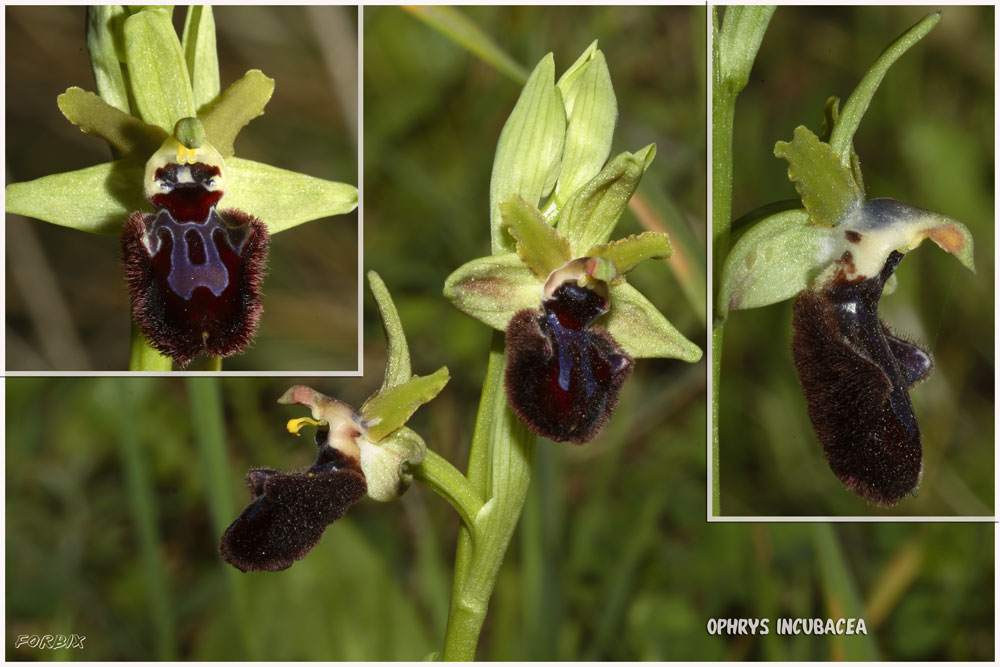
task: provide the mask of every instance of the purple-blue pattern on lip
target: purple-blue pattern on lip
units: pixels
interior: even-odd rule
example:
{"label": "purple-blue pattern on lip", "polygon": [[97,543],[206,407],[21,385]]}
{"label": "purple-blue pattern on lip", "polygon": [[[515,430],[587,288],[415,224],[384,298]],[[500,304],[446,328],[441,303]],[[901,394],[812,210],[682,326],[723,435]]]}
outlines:
{"label": "purple-blue pattern on lip", "polygon": [[155,172],[162,190],[149,198],[157,209],[155,214],[133,213],[125,223],[122,235],[122,255],[134,318],[143,334],[153,347],[172,358],[183,368],[197,355],[225,357],[246,350],[255,335],[261,311],[260,287],[266,268],[269,239],[266,228],[261,221],[237,209],[218,211],[216,205],[223,195],[214,185],[219,176],[219,167],[197,163],[191,165],[168,164]]}
{"label": "purple-blue pattern on lip", "polygon": [[619,389],[631,372],[632,359],[608,333],[592,326],[593,321],[608,310],[607,299],[593,290],[578,285],[573,281],[567,281],[558,287],[550,298],[544,300],[540,310],[526,309],[515,314],[506,330],[507,360],[505,387],[510,407],[533,433],[558,441],[586,442],[595,437],[612,413],[617,403]]}

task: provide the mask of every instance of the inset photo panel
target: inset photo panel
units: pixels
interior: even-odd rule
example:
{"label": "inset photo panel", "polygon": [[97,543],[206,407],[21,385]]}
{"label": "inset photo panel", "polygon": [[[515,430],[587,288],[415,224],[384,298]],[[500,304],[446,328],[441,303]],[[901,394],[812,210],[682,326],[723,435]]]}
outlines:
{"label": "inset photo panel", "polygon": [[747,7],[715,7],[713,119],[713,439],[709,445],[710,517],[992,518],[995,514],[994,379],[994,7],[950,7],[937,11],[920,7]]}
{"label": "inset photo panel", "polygon": [[6,6],[6,80],[5,370],[16,373],[203,370],[360,374],[359,295],[357,7],[344,6],[98,7]]}

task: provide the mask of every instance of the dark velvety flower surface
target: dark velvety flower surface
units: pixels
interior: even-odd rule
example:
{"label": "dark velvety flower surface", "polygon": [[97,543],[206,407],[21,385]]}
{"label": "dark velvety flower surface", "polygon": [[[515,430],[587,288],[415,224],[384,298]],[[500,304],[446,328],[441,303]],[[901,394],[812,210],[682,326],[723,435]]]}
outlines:
{"label": "dark velvety flower surface", "polygon": [[319,442],[316,462],[306,471],[286,473],[265,468],[249,470],[247,480],[253,500],[223,534],[219,549],[224,560],[243,571],[274,571],[286,569],[309,552],[318,542],[327,526],[344,515],[349,507],[363,498],[367,491],[366,480],[357,461],[327,444],[323,431],[316,435]]}
{"label": "dark velvety flower surface", "polygon": [[886,282],[904,256],[894,250],[878,275],[849,282],[836,274],[827,286],[803,291],[794,302],[792,352],[808,405],[809,415],[833,472],[846,486],[870,502],[881,505],[893,505],[918,487],[922,473],[920,432],[909,396],[909,387],[928,376],[933,366],[930,354],[918,346],[893,334],[878,318],[878,303]]}
{"label": "dark velvety flower surface", "polygon": [[259,220],[239,210],[218,211],[215,206],[223,193],[214,187],[219,175],[218,167],[197,163],[192,165],[171,164],[156,171],[156,180],[163,190],[149,198],[158,209],[156,214],[134,213],[127,220],[122,233],[122,255],[134,317],[144,335],[155,348],[185,367],[197,355],[227,356],[244,351],[254,337],[261,313],[260,286],[265,272],[269,240],[266,228]]}
{"label": "dark velvety flower surface", "polygon": [[608,298],[568,280],[555,290],[552,297],[544,301],[540,310],[526,309],[515,314],[506,330],[507,360],[505,384],[509,405],[532,432],[556,441],[587,442],[596,436],[616,408],[619,390],[632,370],[632,359],[606,331],[591,326],[592,321],[608,310]]}

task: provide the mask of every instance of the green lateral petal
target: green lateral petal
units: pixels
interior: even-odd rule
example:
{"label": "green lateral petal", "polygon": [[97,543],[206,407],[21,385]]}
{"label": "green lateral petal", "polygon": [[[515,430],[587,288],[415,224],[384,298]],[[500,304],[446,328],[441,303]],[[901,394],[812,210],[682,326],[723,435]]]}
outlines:
{"label": "green lateral petal", "polygon": [[791,298],[807,287],[820,269],[831,260],[832,236],[837,232],[813,225],[806,210],[796,209],[768,216],[747,230],[731,249],[721,272],[717,310],[723,318],[731,310],[761,307]]}
{"label": "green lateral petal", "polygon": [[[583,68],[572,76],[561,79],[558,85],[562,93],[568,121],[565,143],[560,169],[560,173],[553,199],[556,206],[563,206],[574,193],[600,172],[610,153],[614,128],[617,120],[617,103],[607,65],[603,53],[597,50]],[[585,53],[590,53],[596,42]]]}
{"label": "green lateral petal", "polygon": [[218,60],[216,48],[216,37],[213,13],[211,6],[205,5],[193,5],[188,7],[181,41],[181,45],[193,91],[195,107],[199,110],[218,96],[220,91],[220,81]]}
{"label": "green lateral petal", "polygon": [[490,209],[492,250],[494,254],[513,250],[513,242],[502,232],[501,223],[500,204],[518,194],[536,208],[542,197],[551,192],[558,176],[566,129],[566,119],[561,94],[554,84],[554,59],[551,53],[544,57],[534,69],[502,131],[497,146],[490,183]]}
{"label": "green lateral petal", "polygon": [[161,9],[141,11],[127,18],[124,24],[124,43],[132,90],[138,112],[143,120],[171,133],[177,120],[195,116],[196,112],[190,79],[180,44],[167,12]]}
{"label": "green lateral petal", "polygon": [[128,84],[121,64],[125,56],[123,37],[123,24],[128,15],[123,6],[107,5],[88,6],[87,13],[87,45],[98,91],[102,99],[122,112],[129,113]]}
{"label": "green lateral petal", "polygon": [[431,375],[413,377],[403,384],[382,393],[366,404],[361,413],[367,426],[367,436],[374,444],[401,427],[419,407],[433,399],[449,381],[449,373],[447,367],[443,367]]}
{"label": "green lateral petal", "polygon": [[257,217],[265,223],[270,234],[274,234],[311,220],[350,212],[356,208],[358,200],[357,189],[351,185],[329,181],[251,161],[238,158],[225,160],[229,171],[229,189],[219,204],[220,210],[227,208],[237,208]]}
{"label": "green lateral petal", "polygon": [[124,220],[133,211],[151,209],[142,192],[143,166],[128,160],[119,160],[75,171],[46,176],[32,181],[8,185],[6,189],[6,212],[24,215],[55,224],[93,233],[119,235]]}
{"label": "green lateral petal", "polygon": [[167,137],[167,133],[162,129],[154,125],[150,125],[110,105],[97,95],[79,88],[73,87],[57,97],[57,103],[64,116],[84,132],[105,140],[123,157],[144,164],[151,154],[157,151]]}
{"label": "green lateral petal", "polygon": [[634,154],[625,152],[612,159],[598,175],[577,191],[566,205],[560,210],[556,219],[556,226],[561,236],[567,239],[573,256],[581,256],[583,252],[607,241],[640,181],[643,174],[655,155],[655,145],[651,144]]}
{"label": "green lateral petal", "polygon": [[592,257],[601,257],[611,260],[614,264],[618,275],[622,276],[630,271],[643,261],[650,259],[665,259],[671,256],[673,252],[667,233],[647,231],[638,235],[634,235],[592,248],[583,256]]}
{"label": "green lateral petal", "polygon": [[[403,384],[411,378],[412,373],[408,346],[399,316],[386,286],[378,274],[370,270],[367,274],[371,291],[376,302],[387,338],[387,360],[384,377],[380,392],[390,389]],[[361,408],[364,413],[368,403]]]}
{"label": "green lateral petal", "polygon": [[777,142],[774,149],[775,156],[786,159],[789,163],[788,172],[789,179],[793,182],[813,223],[823,227],[834,227],[847,217],[863,200],[863,194],[852,176],[849,164],[844,165],[828,144],[824,144],[805,126],[795,128],[793,142]]}
{"label": "green lateral petal", "polygon": [[500,205],[503,225],[517,241],[517,254],[540,280],[545,280],[551,272],[562,266],[571,259],[567,242],[556,233],[545,221],[541,212],[518,195]]}
{"label": "green lateral petal", "polygon": [[216,101],[198,116],[202,122],[210,142],[226,159],[234,154],[233,144],[240,130],[255,118],[263,114],[263,110],[273,93],[275,81],[267,77],[259,70],[251,70],[227,88]]}
{"label": "green lateral petal", "polygon": [[598,324],[605,327],[609,334],[634,358],[674,358],[693,363],[698,361],[702,355],[702,349],[687,339],[637,290],[629,284],[622,284],[611,288],[611,307],[603,323],[598,319]]}
{"label": "green lateral petal", "polygon": [[829,144],[843,166],[847,168],[851,167],[851,154],[850,147],[859,124],[874,95],[891,65],[911,47],[921,39],[937,24],[941,17],[941,11],[931,13],[909,29],[889,46],[879,57],[852,93],[840,113],[840,117],[832,131]]}
{"label": "green lateral petal", "polygon": [[504,331],[511,317],[517,312],[526,308],[539,308],[541,301],[542,283],[514,252],[472,260],[455,270],[446,280],[443,293],[460,311],[500,331]]}

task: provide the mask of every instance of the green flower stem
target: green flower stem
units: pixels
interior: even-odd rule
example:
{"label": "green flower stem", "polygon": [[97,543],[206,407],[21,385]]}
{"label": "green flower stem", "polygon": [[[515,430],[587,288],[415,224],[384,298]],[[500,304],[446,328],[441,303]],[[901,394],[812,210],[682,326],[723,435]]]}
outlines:
{"label": "green flower stem", "polygon": [[499,570],[525,501],[530,480],[534,456],[535,437],[508,409],[503,384],[505,358],[502,334],[496,332],[494,336],[471,449],[468,477],[473,488],[477,488],[489,499],[477,516],[472,530],[462,526],[456,556],[455,573],[443,654],[444,660],[474,660],[479,636]]}
{"label": "green flower stem", "polygon": [[[731,6],[726,8],[724,24],[719,31],[717,10],[713,9],[713,59],[712,200],[713,274],[713,289],[719,289],[721,269],[729,250],[732,200],[732,141],[736,98],[748,82],[751,69],[765,32],[775,9],[775,6]],[[713,328],[712,375],[712,515],[720,515],[719,459],[719,399],[723,338],[723,326],[721,321]]]}
{"label": "green flower stem", "polygon": [[459,514],[467,528],[473,529],[476,517],[483,506],[483,500],[466,478],[448,461],[428,448],[425,458],[421,464],[413,469],[413,476],[428,486],[439,495],[449,502]]}
{"label": "green flower stem", "polygon": [[172,371],[172,361],[169,357],[162,355],[150,346],[133,321],[132,326],[129,365],[129,371]]}

